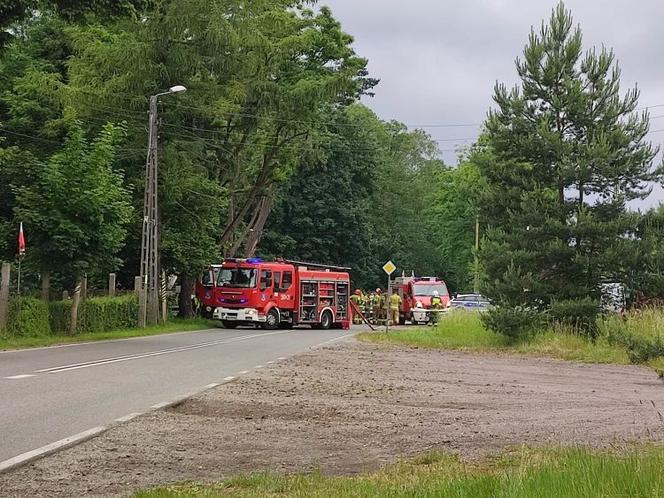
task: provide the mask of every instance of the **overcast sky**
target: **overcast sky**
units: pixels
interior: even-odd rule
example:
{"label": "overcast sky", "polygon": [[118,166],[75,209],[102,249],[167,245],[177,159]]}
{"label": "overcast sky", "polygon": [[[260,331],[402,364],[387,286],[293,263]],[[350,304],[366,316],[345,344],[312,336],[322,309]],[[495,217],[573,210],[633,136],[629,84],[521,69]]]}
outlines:
{"label": "overcast sky", "polygon": [[[493,86],[497,80],[512,86],[517,81],[514,61],[522,52],[532,25],[539,27],[543,19],[548,19],[556,0],[321,0],[321,4],[331,7],[336,18],[340,20],[345,31],[354,36],[356,52],[369,59],[370,75],[381,79],[374,98],[365,101],[383,119],[396,119],[410,125],[474,125],[470,126],[425,128],[439,143],[445,162],[455,163],[455,149],[478,135],[479,127],[492,103]],[[576,23],[580,24],[584,35],[584,48],[604,45],[614,50],[622,70],[622,88],[626,89],[637,85],[641,91],[640,106],[662,106],[651,109],[652,130],[664,130],[664,33],[662,29],[664,2],[656,0],[566,0],[566,6],[571,9]],[[661,144],[664,140],[664,132],[649,135],[654,144]],[[654,197],[664,199],[660,190]]]}

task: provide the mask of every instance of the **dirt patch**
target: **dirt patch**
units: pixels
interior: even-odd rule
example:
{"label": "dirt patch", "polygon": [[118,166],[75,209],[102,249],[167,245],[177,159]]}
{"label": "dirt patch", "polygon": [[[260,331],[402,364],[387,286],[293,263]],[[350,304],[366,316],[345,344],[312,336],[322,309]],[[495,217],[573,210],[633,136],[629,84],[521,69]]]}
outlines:
{"label": "dirt patch", "polygon": [[637,441],[664,441],[664,386],[654,373],[642,368],[619,366],[595,366],[552,360],[443,352],[354,343],[310,352],[272,366],[198,396],[173,409],[148,414],[88,442],[0,477],[0,496],[110,496],[127,494],[136,489],[183,480],[218,480],[233,474],[258,471],[295,472],[318,468],[329,474],[351,474],[373,469],[397,459],[433,450],[454,451],[471,458],[517,444],[575,444],[598,447]]}

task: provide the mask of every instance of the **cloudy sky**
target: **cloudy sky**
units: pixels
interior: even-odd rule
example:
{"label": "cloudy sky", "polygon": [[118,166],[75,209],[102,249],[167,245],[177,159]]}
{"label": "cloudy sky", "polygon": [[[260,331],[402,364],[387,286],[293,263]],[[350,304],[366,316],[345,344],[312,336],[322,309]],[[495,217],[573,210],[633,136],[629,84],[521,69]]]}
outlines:
{"label": "cloudy sky", "polygon": [[[346,31],[354,36],[356,51],[369,59],[369,68],[372,76],[382,79],[374,98],[365,101],[382,119],[396,119],[415,126],[438,125],[425,129],[438,141],[446,162],[455,163],[455,149],[477,136],[479,127],[492,103],[493,86],[497,80],[512,86],[516,81],[514,59],[521,54],[532,25],[539,27],[543,19],[548,19],[556,1],[550,0],[321,0],[322,4],[330,6]],[[622,70],[622,85],[625,89],[637,85],[641,91],[640,106],[661,106],[651,109],[652,130],[664,130],[664,60],[662,26],[664,3],[660,0],[567,0],[566,4],[583,30],[585,48],[604,45],[613,48]],[[649,136],[655,144],[664,143],[664,131]],[[655,197],[664,200],[664,195],[659,191]],[[441,125],[472,125],[447,127]]]}

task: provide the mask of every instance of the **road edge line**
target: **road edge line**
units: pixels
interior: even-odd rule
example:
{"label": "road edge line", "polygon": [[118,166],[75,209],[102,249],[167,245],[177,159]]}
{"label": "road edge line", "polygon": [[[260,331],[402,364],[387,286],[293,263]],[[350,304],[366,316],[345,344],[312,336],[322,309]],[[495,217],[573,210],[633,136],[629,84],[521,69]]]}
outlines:
{"label": "road edge line", "polygon": [[0,462],[0,475],[10,472],[38,460],[90,440],[108,431],[144,415],[161,410],[171,408],[185,402],[192,397],[233,381],[238,378],[234,377],[230,380],[224,380],[218,383],[212,383],[205,386],[201,389],[186,394],[169,401],[160,403],[153,405],[148,409],[142,412],[135,412],[116,419],[106,426],[99,426],[24,453]]}
{"label": "road edge line", "polygon": [[99,426],[66,438],[60,440],[0,462],[0,475],[32,462],[55,453],[62,450],[70,448],[76,445],[89,440],[109,430],[110,426]]}
{"label": "road edge line", "polygon": [[159,337],[164,336],[174,336],[198,332],[209,332],[221,330],[228,330],[230,329],[216,328],[210,328],[206,329],[199,329],[187,331],[171,332],[166,332],[157,334],[140,336],[111,339],[105,339],[97,341],[94,340],[82,342],[77,342],[61,344],[55,344],[48,346],[29,347],[14,349],[8,349],[0,350],[0,354],[33,351],[47,350],[61,348],[65,348],[77,346],[101,344],[106,343],[129,341]]}

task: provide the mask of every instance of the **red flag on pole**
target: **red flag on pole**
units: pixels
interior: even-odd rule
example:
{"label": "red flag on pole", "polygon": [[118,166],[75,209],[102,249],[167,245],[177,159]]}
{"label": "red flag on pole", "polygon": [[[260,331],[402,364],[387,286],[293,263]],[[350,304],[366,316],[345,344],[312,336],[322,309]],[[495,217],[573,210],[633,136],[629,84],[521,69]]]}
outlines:
{"label": "red flag on pole", "polygon": [[23,224],[21,221],[18,237],[18,241],[19,255],[21,256],[25,255],[26,250],[26,246],[23,228]]}

